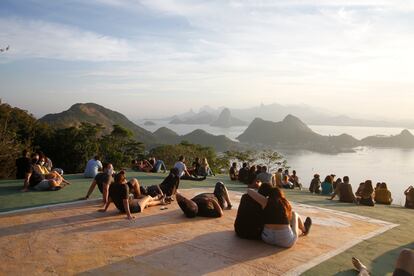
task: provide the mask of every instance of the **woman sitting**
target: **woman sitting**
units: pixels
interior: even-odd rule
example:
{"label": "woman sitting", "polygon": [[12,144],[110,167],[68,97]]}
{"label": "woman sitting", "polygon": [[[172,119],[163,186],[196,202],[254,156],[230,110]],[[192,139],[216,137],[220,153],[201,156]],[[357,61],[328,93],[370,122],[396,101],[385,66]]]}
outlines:
{"label": "woman sitting", "polygon": [[414,209],[414,190],[413,186],[409,186],[405,191],[404,193],[406,197],[405,208],[409,208]]}
{"label": "woman sitting", "polygon": [[333,186],[332,176],[330,175],[329,174],[321,184],[321,195],[331,195],[333,192],[334,191]]}
{"label": "woman sitting", "polygon": [[214,175],[209,165],[207,158],[203,158],[201,162],[200,167],[198,169],[198,175],[201,176],[209,176]]}
{"label": "woman sitting", "polygon": [[375,189],[375,203],[380,204],[384,204],[389,205],[391,204],[393,200],[391,196],[391,192],[387,189],[387,184],[383,182],[379,184],[378,188]]}
{"label": "woman sitting", "polygon": [[[154,198],[150,196],[142,195],[141,196],[140,187],[138,180],[134,178],[129,181],[126,180],[125,171],[121,171],[116,175],[114,179],[114,183],[110,185],[109,190],[109,198],[104,208],[98,211],[106,212],[112,201],[118,210],[123,213],[127,213],[127,219],[133,219],[136,218],[130,214],[135,213],[142,212],[146,207],[158,205],[165,204],[163,197],[158,197]],[[130,196],[130,190],[132,193]]]}
{"label": "woman sitting", "polygon": [[248,187],[251,188],[258,188],[259,186],[257,185],[256,178],[256,165],[252,165],[250,168],[248,178]]}
{"label": "woman sitting", "polygon": [[356,193],[356,199],[359,204],[369,206],[375,206],[374,199],[375,195],[371,180],[366,180],[363,184],[362,182]]}
{"label": "woman sitting", "polygon": [[251,189],[248,189],[248,195],[250,196],[260,204],[264,211],[264,228],[261,236],[263,241],[269,244],[287,248],[292,247],[296,242],[300,234],[298,229],[300,229],[303,235],[309,234],[310,229],[312,222],[311,218],[307,217],[304,223],[301,218],[297,213],[292,211],[292,208],[289,202],[285,197],[281,189],[274,187],[269,191],[269,197],[267,198]]}

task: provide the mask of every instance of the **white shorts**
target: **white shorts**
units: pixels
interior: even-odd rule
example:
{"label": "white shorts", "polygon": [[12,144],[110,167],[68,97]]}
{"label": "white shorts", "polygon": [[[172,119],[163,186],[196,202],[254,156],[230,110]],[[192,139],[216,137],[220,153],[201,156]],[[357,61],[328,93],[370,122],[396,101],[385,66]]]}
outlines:
{"label": "white shorts", "polygon": [[282,229],[271,229],[264,227],[263,231],[261,236],[263,241],[269,244],[279,246],[281,247],[288,248],[292,247],[296,242],[297,241],[297,237],[293,232],[290,226]]}

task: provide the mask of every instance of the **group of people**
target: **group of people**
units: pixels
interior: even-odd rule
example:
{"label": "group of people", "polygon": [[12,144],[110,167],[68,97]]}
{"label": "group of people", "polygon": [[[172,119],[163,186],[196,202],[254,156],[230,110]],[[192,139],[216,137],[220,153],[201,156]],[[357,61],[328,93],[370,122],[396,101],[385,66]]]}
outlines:
{"label": "group of people", "polygon": [[[349,182],[349,177],[344,175],[343,179],[339,178],[335,179],[336,175],[332,174],[326,176],[323,182],[321,182],[319,174],[315,174],[310,184],[309,189],[311,193],[330,196],[329,200],[333,200],[337,196],[340,202],[353,203],[369,206],[375,206],[375,204],[380,204],[391,205],[393,199],[390,191],[385,182],[378,182],[374,189],[371,179],[361,183],[354,195],[352,186]],[[405,208],[414,208],[414,189],[411,185],[404,193],[406,197]]]}
{"label": "group of people", "polygon": [[245,162],[243,163],[241,168],[239,170],[237,162],[233,162],[229,170],[229,176],[232,181],[239,181],[247,185],[251,188],[257,188],[261,184],[270,184],[280,188],[293,189],[296,187],[302,190],[302,185],[299,181],[299,177],[297,175],[295,170],[290,174],[288,169],[279,168],[276,173],[271,173],[266,165],[254,165],[250,166]]}
{"label": "group of people", "polygon": [[69,182],[64,179],[63,174],[63,170],[59,168],[54,168],[51,160],[45,155],[40,151],[29,154],[28,150],[23,150],[20,158],[16,159],[16,179],[24,179],[24,182],[22,191],[25,192],[29,191],[30,188],[40,191],[51,190],[55,191],[60,189],[70,184]]}

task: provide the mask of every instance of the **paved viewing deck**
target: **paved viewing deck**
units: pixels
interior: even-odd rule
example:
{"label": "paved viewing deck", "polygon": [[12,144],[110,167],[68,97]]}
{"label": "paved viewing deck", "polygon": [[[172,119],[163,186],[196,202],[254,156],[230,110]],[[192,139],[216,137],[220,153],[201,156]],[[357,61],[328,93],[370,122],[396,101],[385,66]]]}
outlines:
{"label": "paved viewing deck", "polygon": [[[228,180],[226,176],[213,177],[201,182],[181,181],[180,189],[183,194],[190,196],[206,191],[211,191],[216,181],[221,180],[226,184],[235,203],[233,210],[225,211],[224,217],[217,219],[204,218],[186,219],[174,201],[165,211],[158,206],[146,209],[143,213],[137,214],[134,221],[128,221],[112,207],[105,213],[96,212],[101,205],[99,200],[74,201],[86,193],[90,182],[79,175],[70,175],[71,186],[56,192],[39,192],[19,193],[21,181],[0,181],[0,233],[0,252],[5,259],[0,269],[0,274],[79,274],[134,274],[138,273],[146,275],[163,274],[179,275],[188,274],[231,274],[235,275],[260,274],[355,275],[351,262],[351,256],[357,256],[370,267],[373,275],[390,273],[399,251],[404,247],[414,248],[412,232],[414,211],[397,206],[383,206],[367,207],[328,201],[325,197],[313,195],[305,191],[286,191],[287,197],[293,202],[293,208],[303,216],[312,216],[314,223],[311,234],[301,238],[292,249],[284,249],[270,246],[258,241],[250,241],[237,238],[233,230],[233,225],[241,192],[245,191],[245,186]],[[131,173],[127,177],[136,177],[145,185],[158,184],[166,174]],[[93,197],[99,197],[99,192],[95,191]]]}

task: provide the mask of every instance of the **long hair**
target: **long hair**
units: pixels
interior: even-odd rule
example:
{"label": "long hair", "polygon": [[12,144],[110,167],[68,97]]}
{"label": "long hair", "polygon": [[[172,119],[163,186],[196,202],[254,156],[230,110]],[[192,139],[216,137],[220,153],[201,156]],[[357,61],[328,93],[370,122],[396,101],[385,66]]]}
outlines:
{"label": "long hair", "polygon": [[372,194],[374,190],[372,185],[372,181],[370,180],[366,180],[363,186],[363,194],[367,196]]}
{"label": "long hair", "polygon": [[286,198],[282,190],[277,187],[273,187],[270,191],[269,194],[268,203],[270,206],[274,206],[277,208],[282,208],[283,212],[283,213],[288,219],[290,221],[292,217],[292,208],[289,202]]}
{"label": "long hair", "polygon": [[115,183],[120,184],[124,183],[126,180],[125,173],[126,172],[122,170],[115,176],[114,181]]}

